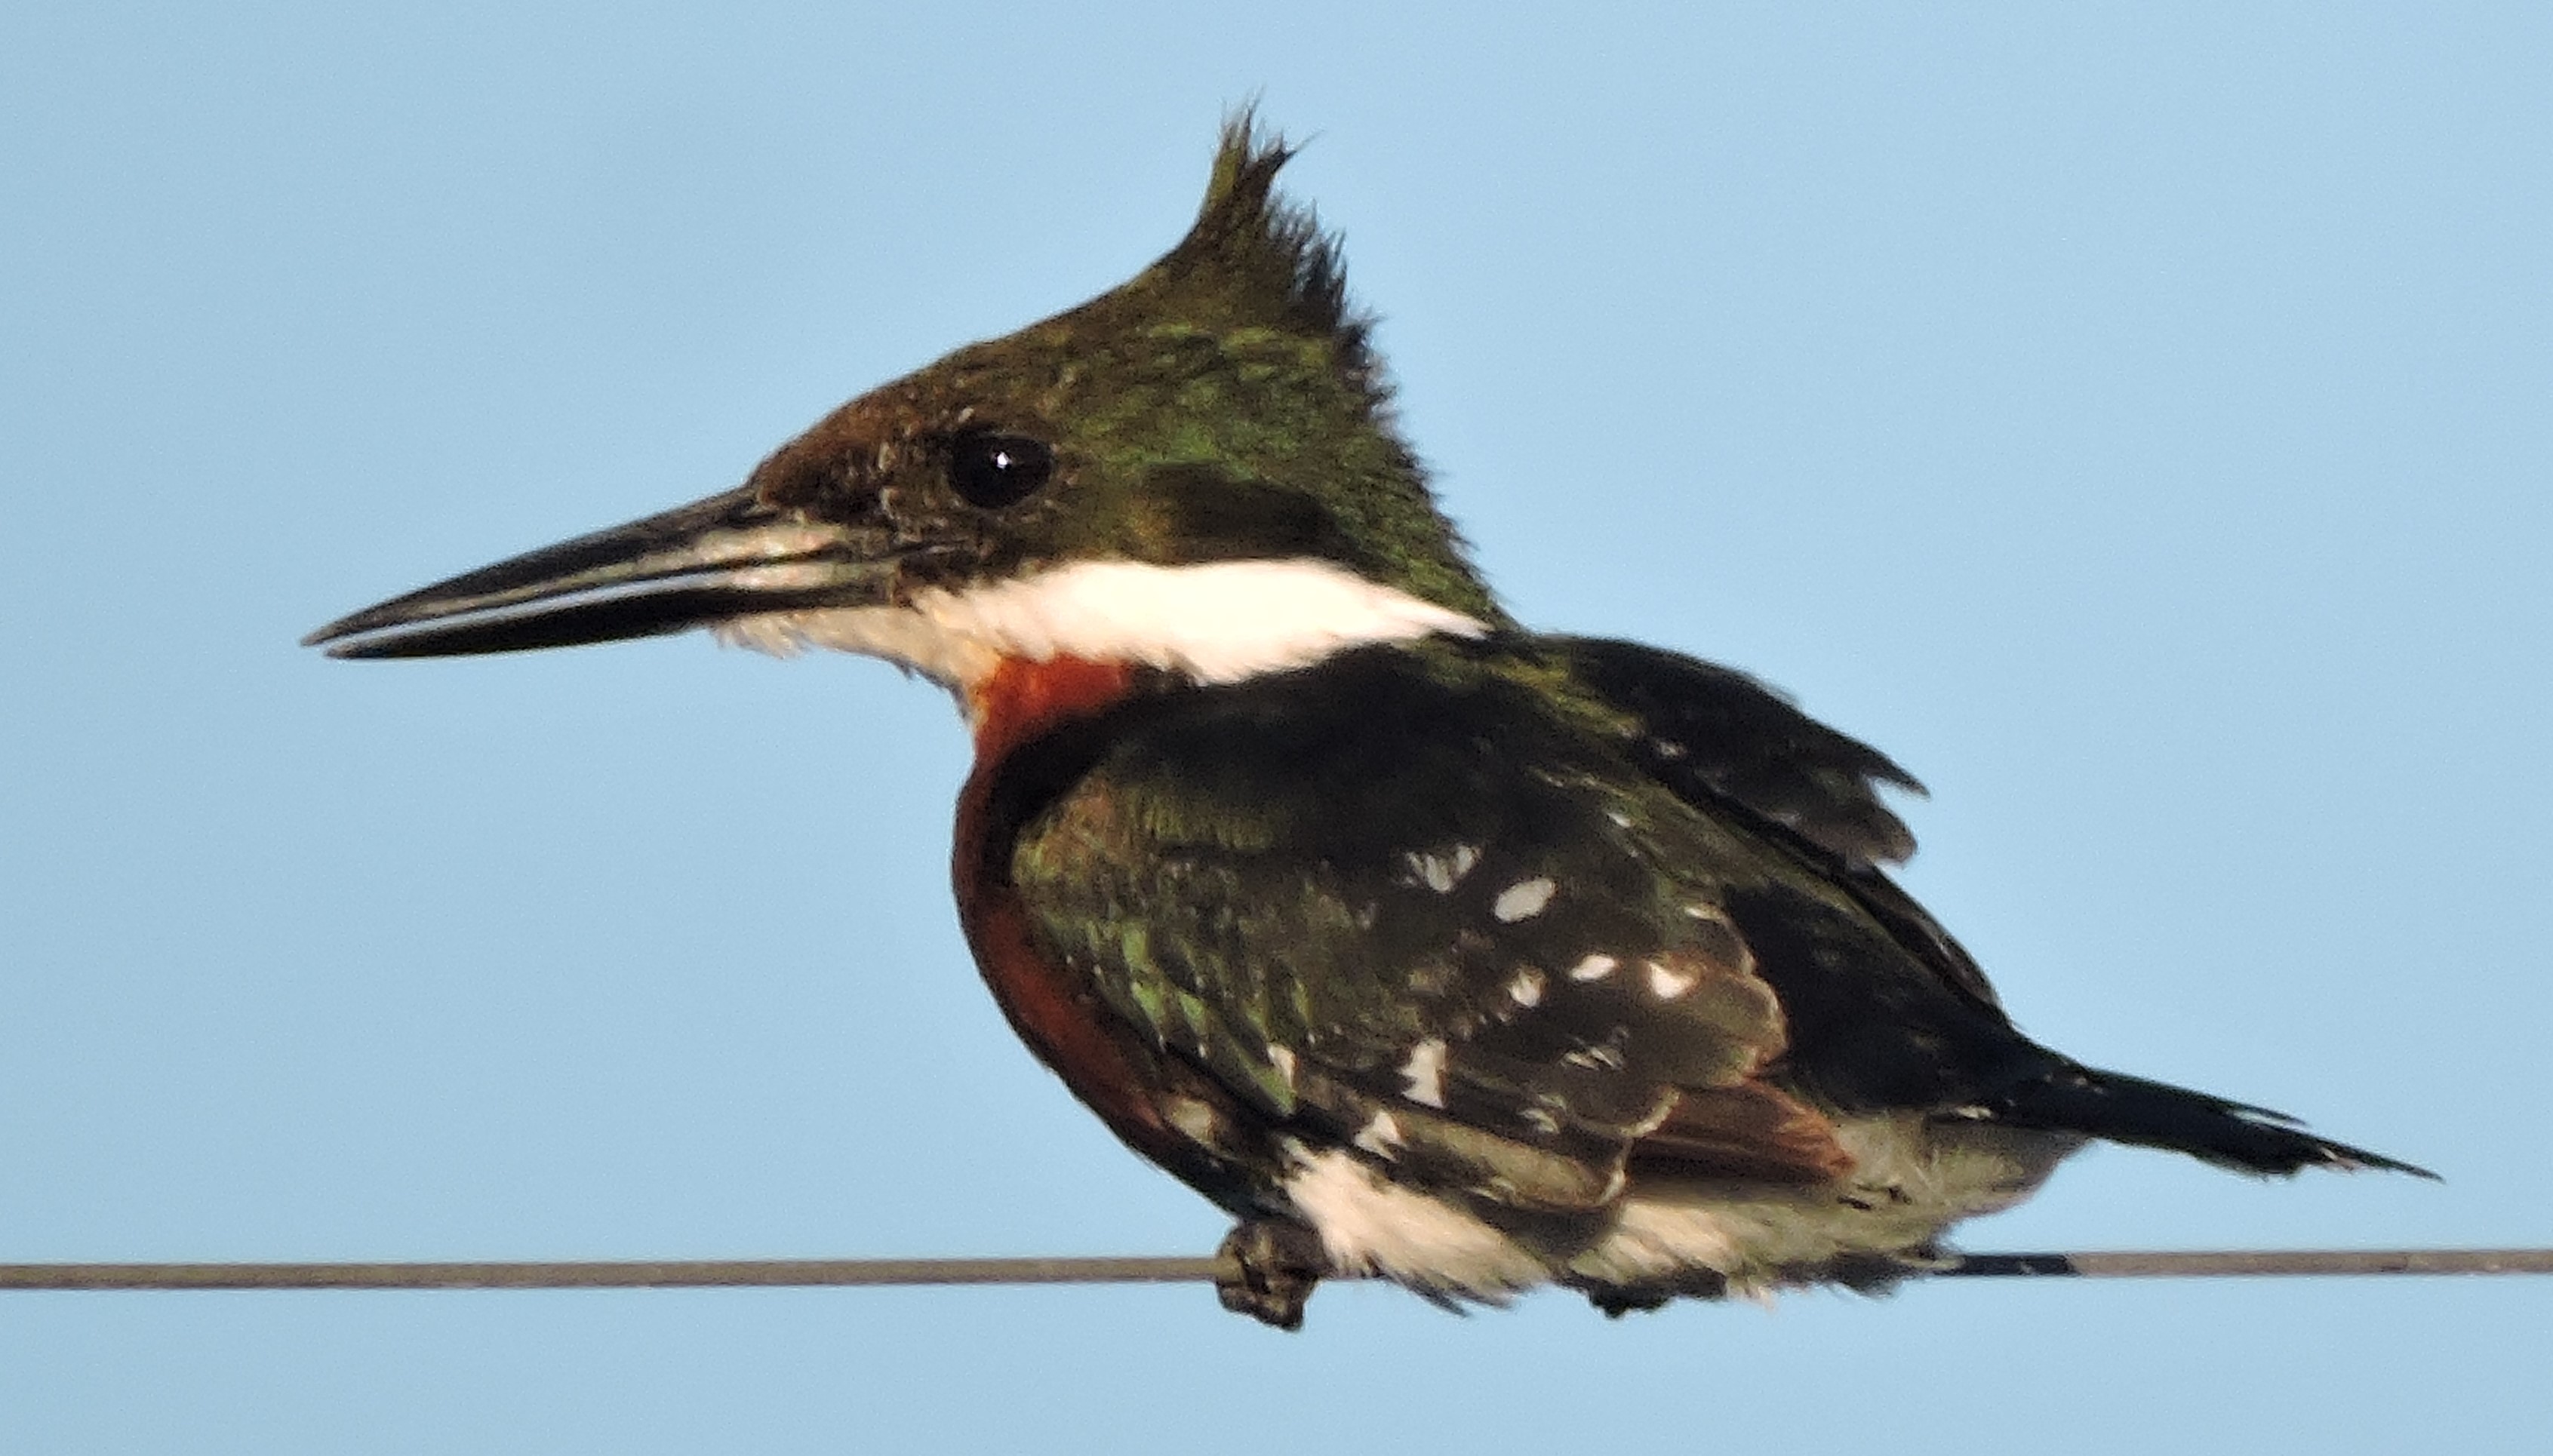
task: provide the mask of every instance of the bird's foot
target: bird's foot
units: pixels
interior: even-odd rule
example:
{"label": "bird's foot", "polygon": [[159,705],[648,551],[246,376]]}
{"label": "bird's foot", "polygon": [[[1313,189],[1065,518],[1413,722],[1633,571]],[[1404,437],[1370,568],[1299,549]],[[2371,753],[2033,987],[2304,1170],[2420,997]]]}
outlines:
{"label": "bird's foot", "polygon": [[1610,1318],[1619,1318],[1630,1312],[1650,1312],[1663,1307],[1675,1298],[1673,1294],[1648,1291],[1636,1291],[1613,1287],[1607,1287],[1587,1291],[1587,1298],[1594,1306]]}
{"label": "bird's foot", "polygon": [[1223,1306],[1283,1330],[1299,1329],[1307,1301],[1320,1279],[1331,1270],[1317,1235],[1300,1223],[1272,1219],[1246,1219],[1238,1224],[1221,1244],[1217,1257],[1234,1267],[1216,1278],[1217,1292]]}
{"label": "bird's foot", "polygon": [[1627,1314],[1655,1311],[1680,1299],[1715,1300],[1728,1297],[1728,1279],[1717,1272],[1695,1269],[1669,1279],[1640,1285],[1574,1284],[1595,1307],[1611,1319]]}

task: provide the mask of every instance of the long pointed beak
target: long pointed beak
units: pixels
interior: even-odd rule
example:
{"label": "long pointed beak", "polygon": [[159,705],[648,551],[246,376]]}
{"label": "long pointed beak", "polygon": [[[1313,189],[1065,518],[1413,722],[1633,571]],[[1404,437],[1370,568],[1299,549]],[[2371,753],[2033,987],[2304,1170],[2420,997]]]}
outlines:
{"label": "long pointed beak", "polygon": [[806,518],[762,503],[751,486],[526,554],[403,594],[331,622],[302,640],[346,659],[463,656],[568,646],[664,634],[760,613],[874,604],[886,599],[900,557],[884,534]]}

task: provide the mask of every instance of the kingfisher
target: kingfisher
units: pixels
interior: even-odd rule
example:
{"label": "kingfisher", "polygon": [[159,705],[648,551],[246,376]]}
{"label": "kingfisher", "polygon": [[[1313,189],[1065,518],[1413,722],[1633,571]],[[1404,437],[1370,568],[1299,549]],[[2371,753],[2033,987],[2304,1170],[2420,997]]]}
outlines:
{"label": "kingfisher", "polygon": [[1244,113],[1226,123],[1197,219],[1175,248],[1121,287],[1005,338],[969,346],[836,408],[722,494],[467,572],[340,618],[306,640],[343,659],[509,653],[708,628],[723,641],[782,655],[822,648],[882,658],[950,690],[974,739],[951,841],[956,912],[980,974],[1016,1034],[1123,1142],[1232,1214],[1218,1289],[1225,1306],[1290,1330],[1322,1277],[1379,1275],[1452,1307],[1560,1285],[1610,1312],[1826,1283],[1874,1292],[1947,1263],[1946,1230],[2028,1196],[2067,1155],[2096,1140],[2163,1148],[2255,1176],[2312,1168],[2424,1170],[2319,1136],[2268,1109],[2077,1063],[2020,1033],[1972,957],[1885,873],[1915,848],[1883,790],[1922,791],[1900,766],[1742,673],[1635,642],[1530,632],[1492,596],[1397,427],[1370,317],[1349,302],[1338,241],[1274,185],[1292,150]]}

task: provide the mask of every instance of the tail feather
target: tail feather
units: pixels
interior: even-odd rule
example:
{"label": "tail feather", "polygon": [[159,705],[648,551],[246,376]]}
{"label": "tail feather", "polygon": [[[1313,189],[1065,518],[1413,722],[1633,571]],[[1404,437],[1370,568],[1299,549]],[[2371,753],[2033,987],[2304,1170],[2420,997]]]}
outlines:
{"label": "tail feather", "polygon": [[2068,1064],[2010,1089],[1977,1110],[1988,1119],[2008,1125],[2079,1133],[2105,1140],[2181,1152],[2221,1167],[2259,1175],[2289,1175],[2307,1167],[2394,1171],[2435,1180],[2429,1170],[2311,1134],[2293,1116],[2163,1083]]}

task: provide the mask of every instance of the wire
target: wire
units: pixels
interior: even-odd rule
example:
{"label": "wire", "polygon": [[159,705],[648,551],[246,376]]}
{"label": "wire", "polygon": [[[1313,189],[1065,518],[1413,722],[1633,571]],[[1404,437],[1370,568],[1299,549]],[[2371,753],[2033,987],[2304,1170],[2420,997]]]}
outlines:
{"label": "wire", "polygon": [[1080,1284],[1209,1282],[1228,1267],[1216,1258],[1082,1258],[311,1263],[41,1264],[0,1265],[0,1290],[568,1289]]}
{"label": "wire", "polygon": [[2103,1279],[2160,1278],[2433,1276],[2453,1275],[2553,1274],[2553,1248],[2486,1249],[2181,1251],[2113,1251],[2066,1254],[1967,1254],[1937,1277],[2066,1277]]}
{"label": "wire", "polygon": [[[1238,1276],[1237,1266],[1217,1257],[930,1259],[290,1263],[0,1263],[0,1291],[47,1291],[587,1289],[1202,1283]],[[1969,1254],[1932,1273],[1937,1278],[2137,1278],[2324,1277],[2553,1274],[2553,1248],[2515,1249],[2175,1251]]]}

